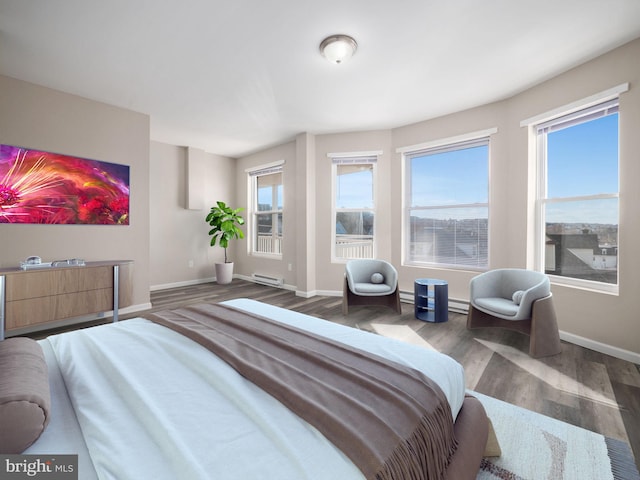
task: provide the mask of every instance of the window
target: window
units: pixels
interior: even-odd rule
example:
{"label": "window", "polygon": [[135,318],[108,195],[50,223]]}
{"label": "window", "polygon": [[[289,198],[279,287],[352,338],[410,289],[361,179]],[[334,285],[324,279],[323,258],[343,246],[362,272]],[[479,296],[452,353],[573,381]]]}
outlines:
{"label": "window", "polygon": [[333,178],[333,214],[334,218],[333,227],[333,260],[340,260],[358,258],[374,258],[374,237],[375,203],[374,187],[377,156],[369,155],[352,157],[332,156]]}
{"label": "window", "polygon": [[251,232],[252,240],[251,244],[252,252],[256,254],[282,255],[283,195],[282,163],[277,165],[250,171],[249,175],[252,195],[252,213]]}
{"label": "window", "polygon": [[586,282],[598,282],[605,291],[609,289],[603,285],[617,286],[618,279],[619,156],[618,151],[618,97],[535,125],[539,179],[537,211],[538,225],[537,258],[539,269],[558,277],[561,283],[580,285]]}
{"label": "window", "polygon": [[489,215],[488,190],[489,134],[498,131],[494,129],[436,143],[398,149],[404,156],[406,177],[405,184],[405,208],[404,229],[405,243],[404,257],[407,264],[422,265],[434,265],[457,268],[486,269],[488,264],[488,219]]}

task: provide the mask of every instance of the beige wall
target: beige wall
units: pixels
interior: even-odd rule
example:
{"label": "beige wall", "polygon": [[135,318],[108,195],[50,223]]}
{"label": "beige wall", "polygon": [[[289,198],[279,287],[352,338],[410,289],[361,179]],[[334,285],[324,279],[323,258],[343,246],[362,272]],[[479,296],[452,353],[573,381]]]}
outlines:
{"label": "beige wall", "polygon": [[389,183],[391,167],[390,161],[391,131],[373,131],[330,135],[320,135],[316,137],[316,214],[317,240],[315,261],[318,274],[317,281],[317,289],[323,292],[341,290],[344,277],[344,262],[331,263],[332,241],[332,163],[327,154],[359,152],[383,152],[378,156],[375,190],[377,205],[376,216],[374,226],[376,238],[375,243],[376,257],[392,261],[391,215],[394,206],[391,201]]}
{"label": "beige wall", "polygon": [[286,285],[295,288],[300,295],[307,296],[339,290],[344,274],[344,263],[331,263],[331,160],[326,154],[333,153],[372,151],[383,151],[379,162],[376,188],[380,203],[378,214],[379,227],[381,231],[377,248],[380,257],[390,259],[392,254],[391,239],[388,232],[392,214],[388,181],[391,167],[389,161],[391,131],[318,136],[302,133],[292,142],[265,150],[240,159],[237,163],[236,203],[246,208],[249,196],[246,170],[278,161],[284,160],[283,174],[285,211],[283,229],[284,242],[282,259],[248,255],[248,240],[238,242],[235,251],[236,273],[247,276],[257,273],[283,277]]}
{"label": "beige wall", "polygon": [[296,253],[296,262],[295,269],[297,281],[297,292],[304,296],[312,296],[317,290],[317,264],[314,260],[317,255],[318,236],[317,223],[316,173],[317,167],[315,148],[315,136],[306,133],[296,136],[296,160],[295,165],[290,167],[289,171],[296,184],[293,208],[295,223],[292,229],[295,235]]}
{"label": "beige wall", "polygon": [[[468,301],[468,282],[478,272],[410,267],[401,265],[402,219],[402,166],[398,148],[496,127],[498,132],[491,136],[490,191],[490,267],[532,267],[533,164],[529,155],[528,130],[519,126],[522,120],[587,97],[626,82],[631,88],[620,98],[620,173],[621,213],[619,239],[620,251],[619,264],[620,287],[618,295],[553,285],[559,323],[565,339],[640,361],[640,323],[637,312],[637,287],[640,283],[640,250],[637,245],[640,234],[640,160],[640,61],[640,38],[605,55],[506,100],[435,119],[384,131],[308,136],[314,138],[315,152],[301,154],[293,161],[306,167],[310,157],[315,157],[315,222],[313,226],[317,232],[314,251],[308,251],[307,261],[315,264],[316,272],[313,288],[298,287],[299,294],[340,293],[344,267],[330,262],[331,234],[331,168],[326,153],[382,150],[377,186],[380,202],[376,225],[379,257],[391,260],[399,269],[401,289],[411,292],[415,277],[434,277],[448,280],[450,298]],[[260,264],[251,258],[241,260],[241,274],[251,274]],[[285,222],[298,221],[300,213],[285,207]],[[297,198],[304,198],[305,183],[298,181],[295,186]],[[252,161],[275,150],[271,149],[249,157]],[[243,169],[238,169],[238,185],[245,181]],[[275,271],[284,271],[284,266],[274,262],[270,267]],[[288,161],[286,169],[295,168]],[[246,197],[239,195],[239,203]]]}
{"label": "beige wall", "polygon": [[[211,279],[215,276],[214,263],[224,261],[224,252],[220,247],[210,247],[209,226],[205,221],[207,214],[216,201],[221,200],[232,205],[235,201],[235,160],[203,152],[194,159],[197,165],[198,178],[192,180],[190,185],[187,179],[188,156],[186,147],[173,146],[157,142],[151,142],[150,153],[150,237],[149,253],[152,260],[150,267],[150,289],[166,288]],[[187,195],[190,187],[192,196],[197,198],[196,206],[203,208],[187,209]],[[228,252],[230,256],[235,245]]]}
{"label": "beige wall", "polygon": [[[233,257],[237,273],[249,276],[253,273],[282,277],[287,285],[294,285],[298,283],[296,270],[298,245],[301,239],[296,233],[296,229],[298,218],[296,197],[298,190],[296,183],[296,142],[290,142],[237,160],[236,166],[235,197],[235,208],[240,207],[245,208],[244,215],[246,223],[244,230],[246,235],[244,240],[233,242]],[[248,179],[246,171],[284,160],[283,172],[284,208],[292,214],[287,214],[283,222],[283,252],[282,260],[267,256],[250,256],[248,252],[249,238],[251,230],[249,225],[251,221],[248,205],[249,199]]]}
{"label": "beige wall", "polygon": [[[609,295],[560,286],[553,286],[561,330],[640,354],[640,323],[637,307],[638,287],[640,283],[640,250],[637,245],[640,234],[640,160],[640,61],[640,38],[626,45],[517,96],[510,101],[509,119],[513,124],[531,116],[586,97],[623,83],[630,83],[629,91],[620,95],[620,193],[621,203],[619,237],[619,295]],[[526,132],[524,128],[510,139],[510,154],[522,164],[527,154]],[[510,198],[516,198],[520,204],[523,193],[517,190],[523,182],[510,189]]]}
{"label": "beige wall", "polygon": [[134,261],[133,305],[148,305],[149,299],[149,117],[144,115],[70,95],[6,77],[0,76],[0,142],[7,144],[122,164],[130,165],[130,226],[55,225],[30,225],[0,224],[0,267],[16,267],[26,256],[37,255],[45,261],[69,258],[82,258],[87,261],[128,259]]}

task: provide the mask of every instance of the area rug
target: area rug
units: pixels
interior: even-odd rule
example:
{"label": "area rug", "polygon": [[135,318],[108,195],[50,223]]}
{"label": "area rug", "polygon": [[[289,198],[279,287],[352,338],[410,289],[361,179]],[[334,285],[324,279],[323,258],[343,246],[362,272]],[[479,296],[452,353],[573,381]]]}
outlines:
{"label": "area rug", "polygon": [[502,453],[501,457],[490,457],[483,459],[477,480],[640,480],[633,455],[627,443],[607,437],[504,402],[475,392],[468,391],[481,401],[493,425]]}

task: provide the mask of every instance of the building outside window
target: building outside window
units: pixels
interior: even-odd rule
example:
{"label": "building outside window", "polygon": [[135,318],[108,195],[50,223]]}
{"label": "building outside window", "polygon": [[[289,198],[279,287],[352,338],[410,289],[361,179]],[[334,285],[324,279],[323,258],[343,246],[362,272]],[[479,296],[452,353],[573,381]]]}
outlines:
{"label": "building outside window", "polygon": [[367,155],[348,157],[335,154],[332,158],[333,178],[333,259],[339,261],[348,259],[367,258],[374,258],[375,254],[375,170],[377,159],[377,155]]}
{"label": "building outside window", "polygon": [[437,142],[399,149],[404,157],[406,177],[405,181],[404,260],[406,264],[484,270],[488,265],[488,233],[489,211],[488,195],[489,135],[498,131],[493,129]]}
{"label": "building outside window", "polygon": [[562,283],[581,285],[587,282],[596,288],[609,290],[608,286],[618,288],[618,250],[619,202],[618,97],[535,125],[539,179],[537,211],[538,233],[537,259],[539,267]]}
{"label": "building outside window", "polygon": [[282,256],[283,196],[283,168],[282,163],[259,169],[249,171],[250,189],[252,198],[251,225],[251,248],[253,254],[277,255]]}

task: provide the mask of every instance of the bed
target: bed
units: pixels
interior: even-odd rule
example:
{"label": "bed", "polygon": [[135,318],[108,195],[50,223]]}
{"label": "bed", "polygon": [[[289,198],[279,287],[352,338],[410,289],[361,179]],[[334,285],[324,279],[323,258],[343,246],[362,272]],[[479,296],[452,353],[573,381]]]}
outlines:
{"label": "bed", "polygon": [[[136,319],[55,335],[39,341],[47,362],[51,395],[51,412],[49,424],[37,441],[26,450],[25,454],[77,454],[80,479],[261,479],[365,479],[353,462],[318,431],[199,344],[163,326],[143,318]],[[488,421],[480,402],[465,394],[463,367],[450,357],[391,339],[248,299],[236,299],[223,304],[296,326],[422,371],[439,385],[448,400],[458,446],[447,469],[445,478],[460,480],[475,478],[487,441]]]}

